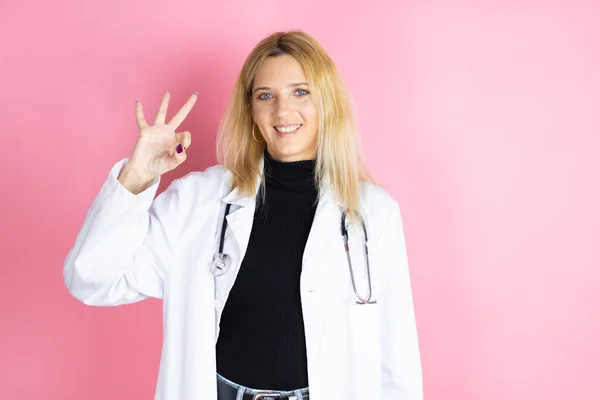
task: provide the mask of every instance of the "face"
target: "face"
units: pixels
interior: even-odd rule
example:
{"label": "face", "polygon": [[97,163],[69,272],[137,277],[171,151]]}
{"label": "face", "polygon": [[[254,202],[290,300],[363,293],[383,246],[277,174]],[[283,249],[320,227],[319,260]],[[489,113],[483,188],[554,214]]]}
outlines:
{"label": "face", "polygon": [[316,152],[318,121],[318,113],[311,90],[301,66],[294,57],[287,55],[267,58],[259,68],[256,74],[252,90],[252,109],[254,121],[266,142],[268,152],[273,158],[284,162],[314,159]]}

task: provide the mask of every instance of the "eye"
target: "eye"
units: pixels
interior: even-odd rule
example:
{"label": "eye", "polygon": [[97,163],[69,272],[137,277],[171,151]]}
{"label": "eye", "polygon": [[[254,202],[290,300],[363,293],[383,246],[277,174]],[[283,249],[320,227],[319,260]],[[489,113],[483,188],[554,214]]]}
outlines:
{"label": "eye", "polygon": [[270,93],[264,92],[265,93],[261,93],[257,98],[261,100],[265,100],[269,98],[267,97],[263,97],[266,95],[270,95]]}
{"label": "eye", "polygon": [[304,92],[299,94],[302,96],[304,96],[310,93],[307,90],[303,89],[299,89],[296,92],[296,93],[300,92]]}

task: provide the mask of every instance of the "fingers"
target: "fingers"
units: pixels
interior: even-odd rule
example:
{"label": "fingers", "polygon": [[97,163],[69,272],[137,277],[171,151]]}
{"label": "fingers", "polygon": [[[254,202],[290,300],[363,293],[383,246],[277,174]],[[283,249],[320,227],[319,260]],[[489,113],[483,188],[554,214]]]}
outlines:
{"label": "fingers", "polygon": [[167,161],[169,170],[175,169],[177,167],[187,159],[187,148],[191,142],[191,136],[189,132],[184,132],[176,134],[178,141],[182,138],[187,144],[187,146],[181,142],[178,143],[172,153],[167,157]]}
{"label": "fingers", "polygon": [[166,114],[170,97],[170,92],[166,91],[165,91],[160,104],[158,112],[155,119],[154,124],[165,124]]}
{"label": "fingers", "polygon": [[169,162],[169,166],[172,170],[173,169],[177,167],[187,159],[187,154],[185,150],[178,154],[176,150],[173,155],[169,157],[168,162]]}
{"label": "fingers", "polygon": [[144,117],[142,105],[140,100],[136,100],[136,119],[139,130],[140,129],[147,127],[148,125]]}
{"label": "fingers", "polygon": [[191,134],[189,131],[183,131],[185,132],[180,132],[175,134],[175,137],[178,144],[181,144],[186,150],[190,146],[192,141]]}
{"label": "fingers", "polygon": [[174,116],[168,123],[173,129],[177,129],[181,124],[187,116],[196,102],[198,95],[195,91],[188,99],[184,105],[180,108]]}
{"label": "fingers", "polygon": [[[185,119],[196,102],[198,97],[197,91],[193,93],[188,99],[184,105],[177,112],[167,125],[173,128],[173,130],[177,129]],[[167,110],[170,98],[170,92],[165,90],[153,125],[160,124],[165,124]],[[139,129],[149,126],[144,117],[141,101],[137,100],[136,103],[136,118]]]}
{"label": "fingers", "polygon": [[169,171],[175,169],[187,159],[187,150],[191,144],[191,134],[188,130],[183,132],[175,133],[176,145],[169,154],[166,158],[166,161]]}

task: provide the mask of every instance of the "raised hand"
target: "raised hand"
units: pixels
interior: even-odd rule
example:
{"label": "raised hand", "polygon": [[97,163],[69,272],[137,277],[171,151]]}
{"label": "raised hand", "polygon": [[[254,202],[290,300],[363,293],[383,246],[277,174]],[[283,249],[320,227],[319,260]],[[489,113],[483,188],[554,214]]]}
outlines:
{"label": "raised hand", "polygon": [[119,182],[130,191],[136,194],[144,190],[153,179],[169,171],[174,169],[186,160],[186,150],[191,144],[191,133],[187,131],[176,133],[175,131],[185,119],[197,100],[198,95],[195,91],[167,124],[165,120],[170,97],[170,93],[166,91],[163,96],[154,123],[150,126],[145,119],[141,101],[136,101],[136,118],[139,131],[139,136],[128,162],[121,172],[118,178]]}
{"label": "raised hand", "polygon": [[185,150],[191,145],[191,133],[187,131],[177,133],[175,131],[186,118],[197,100],[198,96],[196,92],[190,96],[183,106],[176,113],[169,122],[165,123],[166,115],[171,93],[166,91],[163,96],[154,123],[150,126],[145,119],[141,101],[136,101],[136,118],[139,131],[139,136],[128,164],[129,169],[135,170],[136,175],[150,180],[174,169],[187,159]]}

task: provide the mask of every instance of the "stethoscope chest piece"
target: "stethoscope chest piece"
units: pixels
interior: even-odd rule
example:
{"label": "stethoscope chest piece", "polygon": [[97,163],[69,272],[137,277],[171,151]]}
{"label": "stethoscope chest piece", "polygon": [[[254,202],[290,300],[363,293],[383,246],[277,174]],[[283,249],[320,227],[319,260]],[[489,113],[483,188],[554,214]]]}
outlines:
{"label": "stethoscope chest piece", "polygon": [[213,260],[211,266],[211,271],[214,276],[219,276],[223,275],[228,271],[231,260],[229,256],[224,253],[224,243],[227,220],[226,218],[229,213],[231,205],[232,204],[228,203],[225,210],[225,214],[223,218],[222,227],[220,237],[218,252],[214,255]]}
{"label": "stethoscope chest piece", "polygon": [[230,258],[227,254],[221,253],[216,253],[213,258],[213,261],[211,267],[211,271],[214,276],[220,276],[226,273],[228,269],[230,262]]}

